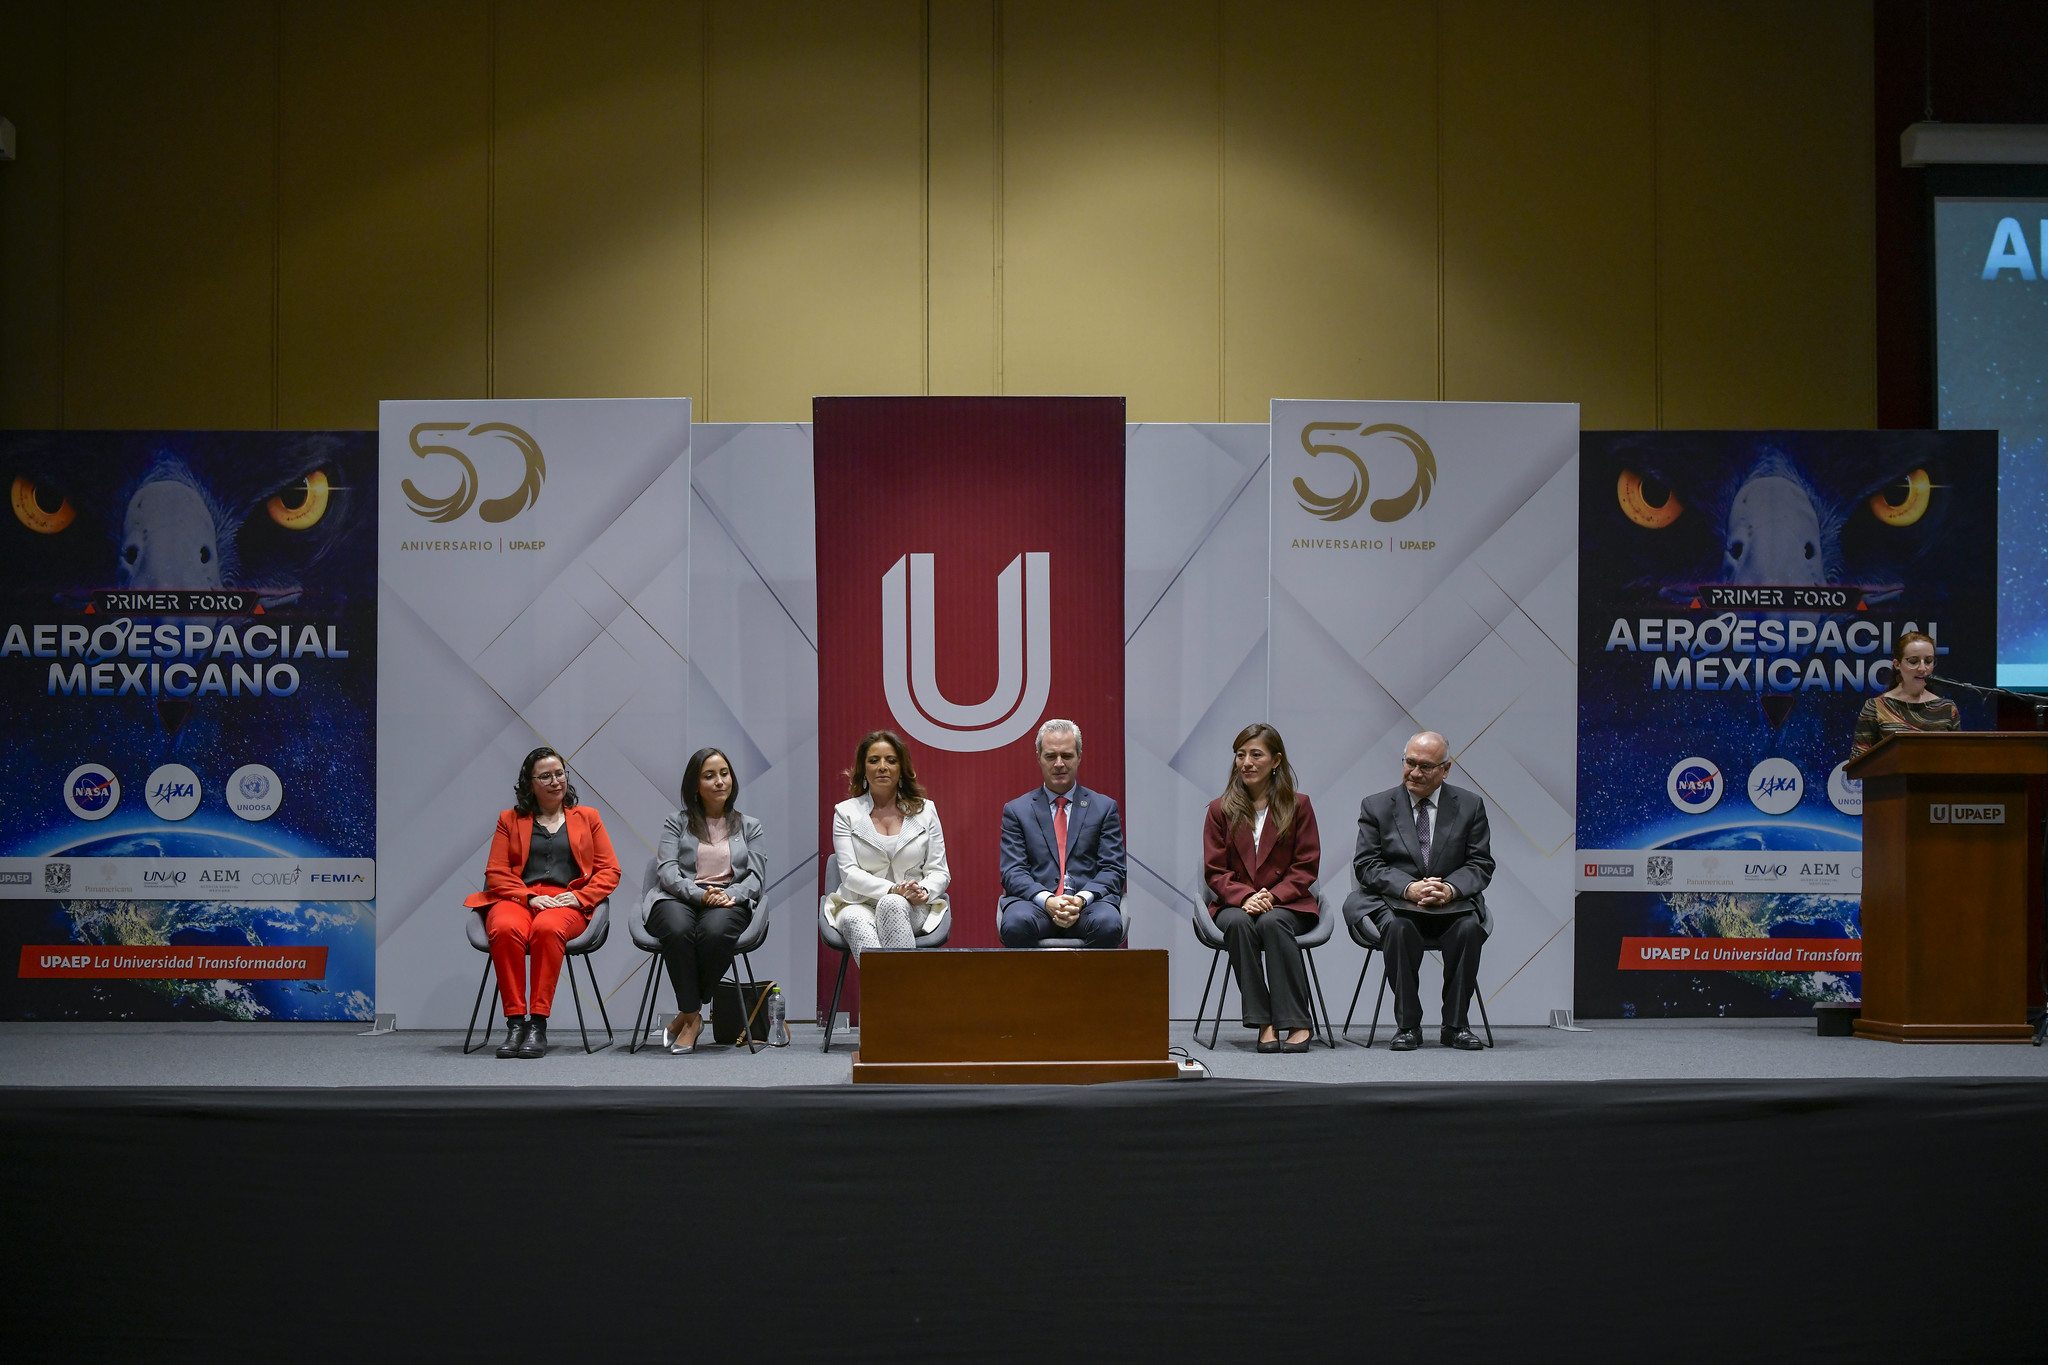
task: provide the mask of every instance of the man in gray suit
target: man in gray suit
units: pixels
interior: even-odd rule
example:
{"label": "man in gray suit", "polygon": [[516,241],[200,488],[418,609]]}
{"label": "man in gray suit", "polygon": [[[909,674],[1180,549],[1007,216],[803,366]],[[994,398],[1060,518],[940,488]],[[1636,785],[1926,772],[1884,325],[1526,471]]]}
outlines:
{"label": "man in gray suit", "polygon": [[1396,1052],[1420,1048],[1422,1014],[1417,981],[1421,956],[1430,949],[1442,950],[1445,976],[1440,1039],[1444,1046],[1476,1051],[1484,1046],[1466,1025],[1485,934],[1481,920],[1483,893],[1494,871],[1487,815],[1478,793],[1444,783],[1450,765],[1445,738],[1431,731],[1414,735],[1405,746],[1402,784],[1362,801],[1353,868],[1358,890],[1343,907],[1350,920],[1370,913],[1380,930],[1387,971],[1393,982],[1397,1031],[1390,1048]]}

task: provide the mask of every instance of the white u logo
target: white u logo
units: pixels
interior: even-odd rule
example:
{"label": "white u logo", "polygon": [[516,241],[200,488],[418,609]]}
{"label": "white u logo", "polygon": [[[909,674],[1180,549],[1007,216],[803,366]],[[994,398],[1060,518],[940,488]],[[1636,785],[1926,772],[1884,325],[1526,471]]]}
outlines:
{"label": "white u logo", "polygon": [[894,718],[910,737],[935,748],[958,752],[981,752],[1001,747],[1029,733],[1044,711],[1050,692],[1051,618],[1048,552],[1029,552],[1014,558],[997,580],[998,680],[991,697],[975,705],[959,705],[944,698],[936,683],[933,554],[915,553],[900,557],[882,577],[884,694]]}

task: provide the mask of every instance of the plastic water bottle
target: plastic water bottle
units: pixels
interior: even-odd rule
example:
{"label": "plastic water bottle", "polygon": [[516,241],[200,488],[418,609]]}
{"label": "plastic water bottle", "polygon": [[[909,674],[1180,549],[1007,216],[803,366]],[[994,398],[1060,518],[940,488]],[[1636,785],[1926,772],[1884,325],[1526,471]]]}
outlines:
{"label": "plastic water bottle", "polygon": [[785,1015],[785,1001],[778,985],[770,989],[767,1004],[767,1037],[772,1044],[779,1034],[785,1043],[790,1040]]}

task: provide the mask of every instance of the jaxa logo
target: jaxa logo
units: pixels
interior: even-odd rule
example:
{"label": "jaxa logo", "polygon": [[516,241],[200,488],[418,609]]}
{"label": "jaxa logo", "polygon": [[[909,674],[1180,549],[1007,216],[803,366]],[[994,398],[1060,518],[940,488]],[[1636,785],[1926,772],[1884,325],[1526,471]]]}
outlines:
{"label": "jaxa logo", "polygon": [[[414,455],[424,460],[430,455],[445,455],[454,461],[461,470],[456,488],[443,496],[424,492],[408,478],[400,483],[411,511],[437,524],[456,521],[475,504],[480,518],[487,523],[505,523],[537,503],[547,474],[545,457],[537,441],[528,433],[508,423],[421,422],[412,428],[408,441]],[[479,478],[475,464],[462,450],[447,444],[422,444],[422,433],[445,433],[494,435],[511,444],[522,456],[523,478],[507,495],[478,502]]]}
{"label": "jaxa logo", "polygon": [[150,810],[160,818],[171,821],[183,820],[197,808],[201,798],[201,789],[198,775],[187,766],[173,763],[160,766],[150,774],[145,787],[145,800]]}

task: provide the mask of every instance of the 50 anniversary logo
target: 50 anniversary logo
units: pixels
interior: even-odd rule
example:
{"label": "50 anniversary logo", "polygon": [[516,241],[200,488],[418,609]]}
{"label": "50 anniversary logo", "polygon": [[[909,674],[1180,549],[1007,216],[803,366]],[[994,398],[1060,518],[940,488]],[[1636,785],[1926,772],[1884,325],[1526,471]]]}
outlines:
{"label": "50 anniversary logo", "polygon": [[524,478],[511,493],[476,504],[479,516],[487,523],[505,523],[537,503],[546,477],[545,457],[536,440],[528,433],[505,422],[482,422],[473,426],[460,422],[422,422],[411,429],[409,440],[413,453],[424,460],[430,454],[447,455],[461,466],[461,480],[455,491],[441,498],[424,493],[408,478],[400,484],[414,514],[443,524],[460,518],[476,501],[480,485],[475,465],[463,451],[447,444],[422,444],[421,433],[466,432],[473,436],[496,435],[512,444],[524,458]]}
{"label": "50 anniversary logo", "polygon": [[1360,428],[1360,422],[1309,423],[1301,432],[1302,447],[1312,457],[1328,454],[1342,455],[1353,467],[1352,481],[1343,493],[1331,497],[1316,493],[1299,475],[1292,482],[1302,509],[1323,520],[1334,522],[1347,519],[1365,506],[1371,479],[1362,456],[1345,444],[1318,443],[1311,438],[1318,434],[1357,431],[1359,440],[1384,434],[1407,447],[1414,459],[1416,471],[1412,485],[1399,497],[1375,500],[1368,509],[1374,521],[1395,522],[1426,505],[1437,476],[1437,460],[1425,439],[1411,429],[1395,423],[1382,423]]}

